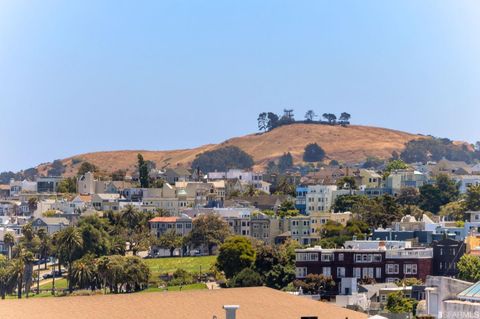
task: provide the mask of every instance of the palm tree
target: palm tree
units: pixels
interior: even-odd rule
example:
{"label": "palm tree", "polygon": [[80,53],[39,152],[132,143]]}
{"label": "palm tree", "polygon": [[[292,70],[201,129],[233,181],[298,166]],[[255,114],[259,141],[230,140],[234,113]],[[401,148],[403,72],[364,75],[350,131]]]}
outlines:
{"label": "palm tree", "polygon": [[136,209],[131,205],[127,205],[121,216],[122,221],[124,221],[127,227],[131,230],[132,230],[137,227],[138,224],[141,218],[141,217],[138,210]]}
{"label": "palm tree", "polygon": [[12,248],[15,242],[15,239],[13,234],[9,232],[4,235],[4,243],[8,248],[8,258],[11,259],[12,257]]}
{"label": "palm tree", "polygon": [[71,270],[71,274],[70,278],[71,278],[73,284],[77,286],[81,289],[92,288],[96,273],[95,265],[94,261],[92,257],[88,255],[78,260],[74,261]]}
{"label": "palm tree", "polygon": [[17,286],[17,296],[20,300],[22,297],[23,278],[24,268],[24,262],[22,258],[17,258],[12,260],[11,268],[10,272],[11,271],[10,275],[12,279],[16,282]]}
{"label": "palm tree", "polygon": [[83,239],[81,233],[79,229],[72,226],[70,226],[58,232],[57,240],[57,246],[59,262],[62,262],[68,266],[68,274],[69,292],[71,293],[73,290],[72,279],[71,281],[73,261],[74,261],[80,257],[81,251],[83,247]]}
{"label": "palm tree", "polygon": [[[40,240],[39,251],[40,259],[45,259],[44,266],[45,271],[47,268],[47,262],[48,264],[47,258],[51,250],[50,239],[49,235],[45,229],[42,228],[38,230],[37,234]],[[39,293],[40,283],[40,264],[38,264],[37,269],[37,294]]]}
{"label": "palm tree", "polygon": [[108,293],[107,292],[107,285],[109,277],[110,271],[110,260],[108,256],[103,256],[99,258],[98,258],[96,262],[98,280],[103,284],[104,290],[104,294]]}
{"label": "palm tree", "polygon": [[25,249],[22,249],[19,257],[22,259],[24,268],[23,273],[24,271],[23,277],[25,283],[25,287],[26,297],[27,299],[29,297],[29,293],[32,285],[33,273],[33,266],[34,256],[33,252],[30,251]]}
{"label": "palm tree", "polygon": [[0,255],[0,296],[2,300],[6,298],[5,297],[7,290],[8,283],[11,282],[11,266],[12,262],[10,259],[6,259],[3,255]]}

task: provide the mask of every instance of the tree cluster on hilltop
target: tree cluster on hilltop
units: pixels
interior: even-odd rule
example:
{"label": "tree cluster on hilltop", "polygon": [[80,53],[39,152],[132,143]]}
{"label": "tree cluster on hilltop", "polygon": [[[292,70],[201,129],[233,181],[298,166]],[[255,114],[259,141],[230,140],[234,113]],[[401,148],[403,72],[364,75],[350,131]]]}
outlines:
{"label": "tree cluster on hilltop", "polygon": [[425,163],[429,161],[438,161],[444,159],[455,161],[463,161],[467,163],[471,163],[475,160],[480,158],[480,149],[475,146],[469,146],[465,144],[456,144],[452,141],[446,138],[439,138],[434,137],[430,138],[409,141],[400,155],[401,159],[408,163],[420,162]]}
{"label": "tree cluster on hilltop", "polygon": [[335,114],[331,113],[323,113],[321,117],[322,119],[316,120],[319,116],[312,110],[308,110],[305,115],[303,121],[296,121],[294,117],[294,109],[284,109],[283,115],[278,115],[272,112],[264,112],[260,113],[257,119],[258,129],[261,131],[269,131],[275,128],[280,126],[298,123],[317,124],[340,125],[346,125],[350,124],[351,115],[346,112],[342,112],[338,118]]}

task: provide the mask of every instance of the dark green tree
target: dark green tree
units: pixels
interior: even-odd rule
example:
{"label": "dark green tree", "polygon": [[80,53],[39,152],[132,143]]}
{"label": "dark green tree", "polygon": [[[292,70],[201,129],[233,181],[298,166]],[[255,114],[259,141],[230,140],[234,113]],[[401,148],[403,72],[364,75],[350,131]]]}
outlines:
{"label": "dark green tree", "polygon": [[480,257],[473,255],[466,254],[462,256],[457,264],[457,268],[459,272],[458,276],[460,279],[472,282],[476,282],[480,280]]}
{"label": "dark green tree", "polygon": [[193,226],[192,230],[187,237],[186,241],[194,247],[204,247],[208,249],[209,256],[211,255],[214,247],[222,244],[225,240],[225,239],[231,235],[230,229],[227,223],[219,216],[211,214],[203,215],[196,218],[193,222]]}
{"label": "dark green tree", "polygon": [[454,181],[444,174],[439,174],[437,177],[434,185],[430,184],[423,185],[420,189],[420,197],[419,204],[420,208],[426,211],[436,214],[440,211],[441,206],[453,201],[457,200],[459,196],[459,184]]}
{"label": "dark green tree", "polygon": [[96,166],[88,162],[82,162],[82,163],[79,168],[77,172],[77,176],[81,176],[88,172],[95,173],[93,172],[97,172],[97,170]]}
{"label": "dark green tree", "polygon": [[168,249],[170,253],[170,255],[172,258],[175,250],[175,249],[179,248],[182,246],[183,242],[182,236],[178,235],[174,229],[172,229],[167,231],[161,236],[157,239],[156,243],[159,247],[164,249]]}
{"label": "dark green tree", "polygon": [[322,161],[325,157],[325,152],[319,145],[315,143],[307,144],[304,150],[303,159],[306,162],[318,162]]}
{"label": "dark green tree", "polygon": [[257,119],[258,125],[258,129],[261,131],[267,131],[268,129],[268,122],[267,113],[265,112],[261,112],[263,113],[260,113]]}
{"label": "dark green tree", "polygon": [[149,173],[148,166],[143,157],[140,153],[137,155],[138,163],[139,179],[140,183],[140,187],[144,188],[148,188],[149,186]]}
{"label": "dark green tree", "polygon": [[233,168],[244,169],[248,169],[252,167],[254,163],[253,158],[248,154],[236,146],[228,146],[210,151],[207,151],[197,156],[192,163],[192,169],[199,169],[205,173],[216,171],[225,171]]}
{"label": "dark green tree", "polygon": [[469,187],[468,187],[465,200],[466,204],[466,208],[471,211],[480,211],[480,185],[473,185]]}
{"label": "dark green tree", "polygon": [[255,252],[250,241],[246,238],[242,236],[233,236],[226,240],[220,247],[216,265],[218,269],[224,272],[227,278],[232,278],[241,272],[245,268],[251,267],[255,260]]}
{"label": "dark green tree", "polygon": [[308,122],[313,122],[313,121],[317,116],[313,110],[308,110],[305,115],[305,120]]}
{"label": "dark green tree", "polygon": [[250,268],[244,268],[244,269],[240,271],[237,275],[234,276],[230,282],[230,286],[233,287],[251,287],[262,286],[263,282],[261,277],[259,273]]}
{"label": "dark green tree", "polygon": [[324,113],[322,116],[323,118],[327,120],[329,124],[335,124],[337,119],[336,115],[335,115],[331,113]]}
{"label": "dark green tree", "polygon": [[332,289],[335,285],[335,281],[329,276],[325,276],[321,274],[308,274],[304,279],[300,280],[296,279],[293,283],[295,287],[299,289],[301,287],[304,293],[317,294],[321,294]]}
{"label": "dark green tree", "polygon": [[369,200],[368,196],[362,195],[341,195],[336,198],[332,208],[335,212],[341,212],[352,211],[353,208],[356,204],[365,202]]}
{"label": "dark green tree", "polygon": [[72,194],[77,192],[76,179],[72,177],[69,177],[64,179],[58,184],[57,191],[59,193],[70,193]]}
{"label": "dark green tree", "polygon": [[290,152],[286,152],[288,153],[285,153],[279,158],[278,163],[278,168],[280,172],[284,172],[287,170],[292,168],[293,166],[293,158]]}
{"label": "dark green tree", "polygon": [[351,116],[350,114],[346,112],[342,112],[339,118],[340,121],[344,122],[348,122],[350,120]]}
{"label": "dark green tree", "polygon": [[394,313],[407,313],[407,314],[411,313],[415,314],[416,309],[418,301],[414,299],[405,297],[405,295],[400,291],[394,292],[388,295],[386,308],[389,312]]}

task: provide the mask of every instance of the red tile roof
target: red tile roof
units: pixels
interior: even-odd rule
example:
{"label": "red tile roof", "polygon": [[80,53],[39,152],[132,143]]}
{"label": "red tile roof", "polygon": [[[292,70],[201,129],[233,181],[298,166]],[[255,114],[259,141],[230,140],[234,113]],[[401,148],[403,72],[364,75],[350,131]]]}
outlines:
{"label": "red tile roof", "polygon": [[169,223],[176,222],[178,218],[179,217],[156,217],[148,221],[151,223],[159,222],[162,223]]}

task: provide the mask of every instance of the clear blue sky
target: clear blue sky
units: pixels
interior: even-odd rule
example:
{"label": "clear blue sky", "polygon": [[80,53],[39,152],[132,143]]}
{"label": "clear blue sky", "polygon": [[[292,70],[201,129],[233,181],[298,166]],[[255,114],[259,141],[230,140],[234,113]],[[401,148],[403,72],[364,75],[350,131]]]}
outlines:
{"label": "clear blue sky", "polygon": [[286,107],[294,108],[298,119],[310,108],[319,113],[349,111],[354,123],[379,126],[473,142],[480,139],[480,35],[480,1],[353,1],[117,1],[40,1],[2,0],[0,6],[0,171],[22,169],[59,158],[92,151],[126,149],[144,149],[157,150],[193,147],[256,131],[256,119],[259,112],[268,110],[280,112]]}

